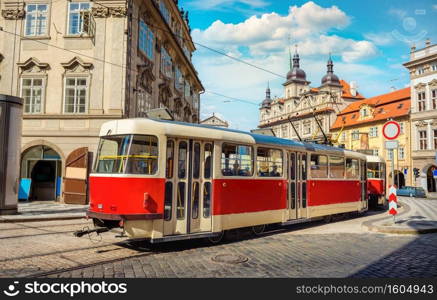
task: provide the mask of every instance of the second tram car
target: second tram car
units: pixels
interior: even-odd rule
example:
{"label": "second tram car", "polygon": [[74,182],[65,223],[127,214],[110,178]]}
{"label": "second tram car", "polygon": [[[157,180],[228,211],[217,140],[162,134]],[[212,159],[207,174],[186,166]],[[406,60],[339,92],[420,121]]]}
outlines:
{"label": "second tram car", "polygon": [[106,122],[101,128],[99,145],[94,169],[89,178],[90,206],[87,215],[98,227],[107,228],[122,227],[129,238],[145,238],[155,242],[201,237],[220,240],[224,231],[242,227],[252,227],[255,232],[261,232],[266,224],[276,223],[289,224],[350,212],[364,212],[368,208],[366,155],[359,153],[325,145],[300,142],[228,129],[202,125],[150,119],[124,119]]}
{"label": "second tram car", "polygon": [[386,205],[386,164],[383,158],[378,156],[374,156],[366,155],[367,167],[367,185],[369,201],[369,206],[372,207],[382,206]]}

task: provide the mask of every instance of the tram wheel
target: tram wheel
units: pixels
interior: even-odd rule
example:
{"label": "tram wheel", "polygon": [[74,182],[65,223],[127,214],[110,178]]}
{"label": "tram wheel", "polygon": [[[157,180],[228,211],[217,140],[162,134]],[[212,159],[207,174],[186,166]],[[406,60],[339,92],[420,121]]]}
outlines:
{"label": "tram wheel", "polygon": [[332,219],[332,215],[327,215],[329,216],[325,216],[323,219],[325,223],[329,223],[332,222],[333,218]]}
{"label": "tram wheel", "polygon": [[252,227],[252,231],[256,236],[261,235],[265,230],[266,226],[264,223],[263,225],[253,226]]}
{"label": "tram wheel", "polygon": [[223,239],[225,232],[226,231],[222,231],[216,236],[208,237],[208,241],[212,244],[216,244],[220,243]]}

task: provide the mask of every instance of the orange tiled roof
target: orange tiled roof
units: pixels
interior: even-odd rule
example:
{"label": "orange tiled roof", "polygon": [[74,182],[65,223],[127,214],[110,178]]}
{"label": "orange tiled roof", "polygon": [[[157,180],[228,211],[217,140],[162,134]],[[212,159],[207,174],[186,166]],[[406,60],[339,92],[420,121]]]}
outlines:
{"label": "orange tiled roof", "polygon": [[[403,89],[366,99],[352,103],[337,115],[337,119],[331,127],[331,129],[335,129],[343,127],[347,127],[380,120],[385,120],[389,118],[394,118],[408,115],[410,110],[411,103],[410,96],[410,87]],[[373,107],[373,117],[362,120],[361,121],[359,113],[360,107],[365,104]]]}
{"label": "orange tiled roof", "polygon": [[342,85],[342,97],[345,98],[361,99],[365,99],[364,98],[358,91],[355,97],[351,94],[350,87],[349,83],[343,80],[340,80],[340,84]]}

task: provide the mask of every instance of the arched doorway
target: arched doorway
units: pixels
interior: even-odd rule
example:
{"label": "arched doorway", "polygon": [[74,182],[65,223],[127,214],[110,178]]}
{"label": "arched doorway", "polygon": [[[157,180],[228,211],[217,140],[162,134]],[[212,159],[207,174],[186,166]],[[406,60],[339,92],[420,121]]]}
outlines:
{"label": "arched doorway", "polygon": [[437,167],[433,165],[429,167],[426,174],[427,174],[427,191],[430,192],[436,192],[436,180],[434,179],[433,172],[435,170],[437,170]]}
{"label": "arched doorway", "polygon": [[22,154],[21,165],[21,178],[27,178],[31,180],[29,195],[29,200],[56,200],[60,194],[61,184],[62,164],[60,155],[56,151],[49,147],[44,145],[38,145],[28,149]]}
{"label": "arched doorway", "polygon": [[395,170],[395,181],[394,179],[395,185],[399,188],[401,188],[405,186],[405,177],[403,173],[401,171]]}

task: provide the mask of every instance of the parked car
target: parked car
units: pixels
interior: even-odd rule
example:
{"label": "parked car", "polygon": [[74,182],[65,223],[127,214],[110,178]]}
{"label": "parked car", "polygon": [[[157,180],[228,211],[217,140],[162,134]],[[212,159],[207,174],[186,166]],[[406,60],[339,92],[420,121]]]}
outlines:
{"label": "parked car", "polygon": [[405,186],[397,190],[397,196],[418,197],[421,198],[426,198],[426,194],[425,190],[421,187]]}

